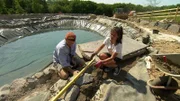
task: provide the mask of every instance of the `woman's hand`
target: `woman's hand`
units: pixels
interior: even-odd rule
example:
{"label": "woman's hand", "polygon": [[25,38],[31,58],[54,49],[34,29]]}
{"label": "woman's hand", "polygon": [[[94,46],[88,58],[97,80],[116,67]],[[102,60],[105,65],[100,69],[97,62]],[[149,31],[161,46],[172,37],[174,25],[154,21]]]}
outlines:
{"label": "woman's hand", "polygon": [[101,60],[99,61],[95,64],[96,69],[97,68],[100,68],[102,65],[103,64]]}
{"label": "woman's hand", "polygon": [[93,52],[93,54],[92,54],[90,59],[94,59],[92,58],[98,53]]}

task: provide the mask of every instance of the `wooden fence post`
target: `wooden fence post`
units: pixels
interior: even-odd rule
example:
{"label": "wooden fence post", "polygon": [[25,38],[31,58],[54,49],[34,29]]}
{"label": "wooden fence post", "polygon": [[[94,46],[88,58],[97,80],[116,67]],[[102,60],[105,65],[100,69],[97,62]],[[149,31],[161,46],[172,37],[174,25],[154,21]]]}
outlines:
{"label": "wooden fence post", "polygon": [[176,20],[179,8],[178,6],[176,9],[176,12],[174,20]]}
{"label": "wooden fence post", "polygon": [[153,11],[150,12],[149,21],[151,21],[153,16]]}

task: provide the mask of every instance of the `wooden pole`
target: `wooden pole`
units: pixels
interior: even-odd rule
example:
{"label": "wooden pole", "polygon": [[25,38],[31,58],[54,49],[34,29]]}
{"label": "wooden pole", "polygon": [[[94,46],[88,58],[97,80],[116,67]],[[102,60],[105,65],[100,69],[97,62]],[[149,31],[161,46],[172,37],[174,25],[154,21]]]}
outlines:
{"label": "wooden pole", "polygon": [[177,7],[175,16],[174,20],[176,20],[179,8],[180,7]]}

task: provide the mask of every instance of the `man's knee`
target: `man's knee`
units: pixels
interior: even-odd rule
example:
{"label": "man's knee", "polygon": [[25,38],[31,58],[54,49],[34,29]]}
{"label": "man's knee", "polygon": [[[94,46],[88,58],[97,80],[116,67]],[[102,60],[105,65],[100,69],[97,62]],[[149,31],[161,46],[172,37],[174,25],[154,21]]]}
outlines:
{"label": "man's knee", "polygon": [[67,80],[69,76],[69,74],[62,69],[58,72],[58,76],[59,75],[61,79]]}

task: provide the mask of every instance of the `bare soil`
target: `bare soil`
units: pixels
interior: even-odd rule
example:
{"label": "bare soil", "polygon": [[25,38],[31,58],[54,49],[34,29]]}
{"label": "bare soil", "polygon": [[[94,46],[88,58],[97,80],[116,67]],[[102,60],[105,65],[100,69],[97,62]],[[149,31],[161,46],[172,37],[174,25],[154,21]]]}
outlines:
{"label": "bare soil", "polygon": [[[173,64],[170,62],[166,62],[161,58],[153,58],[152,64],[151,66],[151,70],[148,71],[150,78],[152,79],[166,75],[158,69],[155,67],[158,66],[162,67],[163,71],[167,71],[166,72],[179,75],[180,73],[180,69],[177,65]],[[180,53],[180,43],[179,43],[175,41],[171,42],[171,41],[160,40],[155,42],[152,45],[152,47],[160,51],[158,52],[160,53]],[[176,93],[170,96],[156,96],[157,101],[180,101],[180,91],[179,89],[175,92]],[[179,86],[180,84],[180,80],[176,78],[174,78],[178,83]]]}
{"label": "bare soil", "polygon": [[180,53],[180,43],[176,42],[178,41],[169,42],[171,41],[159,40],[161,41],[156,41],[152,44],[152,48],[153,47],[158,50],[159,50],[160,53]]}

